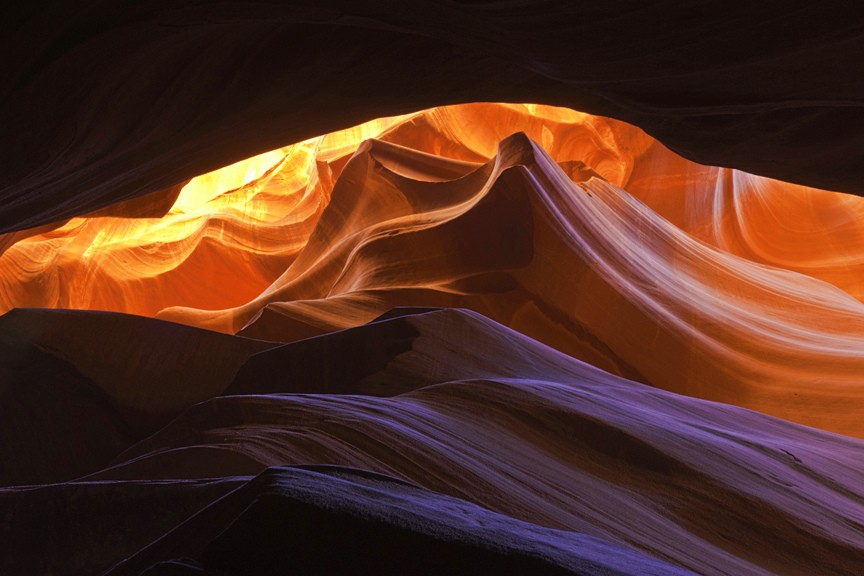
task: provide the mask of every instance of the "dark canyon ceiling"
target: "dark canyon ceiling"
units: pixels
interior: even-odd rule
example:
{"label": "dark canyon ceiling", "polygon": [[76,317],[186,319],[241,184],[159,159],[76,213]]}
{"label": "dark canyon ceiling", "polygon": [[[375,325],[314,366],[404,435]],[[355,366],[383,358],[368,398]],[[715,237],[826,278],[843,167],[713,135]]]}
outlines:
{"label": "dark canyon ceiling", "polygon": [[4,76],[0,110],[3,168],[0,172],[0,232],[26,228],[80,214],[181,183],[191,177],[252,155],[367,120],[445,104],[480,101],[532,102],[564,106],[631,122],[689,159],[837,191],[864,193],[864,109],[863,27],[854,2],[770,3],[733,1],[585,2],[548,1],[452,2],[374,0],[306,3],[260,2],[32,2],[6,18],[2,47]]}

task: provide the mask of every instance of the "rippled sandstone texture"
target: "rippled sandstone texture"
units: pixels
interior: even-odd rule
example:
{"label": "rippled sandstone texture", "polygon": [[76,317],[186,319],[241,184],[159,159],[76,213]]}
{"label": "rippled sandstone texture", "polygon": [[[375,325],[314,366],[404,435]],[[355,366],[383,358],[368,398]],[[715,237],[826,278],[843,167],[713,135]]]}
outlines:
{"label": "rippled sandstone texture", "polygon": [[[727,226],[741,215],[770,214],[775,201],[825,243],[821,261],[833,261],[832,241],[858,229],[841,213],[821,228],[812,224],[847,197],[685,162],[633,127],[571,111],[524,106],[476,105],[431,111],[287,148],[168,193],[174,205],[165,219],[131,220],[104,215],[12,237],[3,258],[44,252],[66,257],[69,270],[88,265],[121,292],[141,280],[124,284],[116,262],[152,249],[138,240],[171,233],[156,267],[144,300],[162,319],[107,312],[15,308],[0,318],[2,537],[16,552],[1,559],[3,571],[51,574],[275,574],[290,564],[312,574],[402,574],[408,565],[418,573],[657,574],[860,574],[864,549],[862,441],[794,424],[791,420],[860,436],[862,302],[823,280],[742,257],[755,251],[745,228]],[[228,220],[248,238],[270,234],[274,254],[249,243],[246,256],[231,258],[240,243],[212,244],[208,266],[283,262],[286,269],[249,302],[227,310],[159,306],[160,300],[196,278],[182,267],[206,252]],[[237,270],[230,281],[253,286],[262,279]],[[192,283],[192,300],[207,302],[206,284]],[[794,205],[777,199],[791,193],[806,200]],[[772,225],[773,238],[789,237],[789,230]],[[585,364],[523,334],[590,362]],[[558,155],[557,163],[528,133]],[[728,403],[785,417],[776,419]]]}
{"label": "rippled sandstone texture", "polygon": [[2,258],[7,306],[68,306],[132,312],[264,340],[291,341],[365,323],[396,306],[466,307],[613,373],[681,393],[736,404],[809,425],[856,436],[864,435],[861,374],[864,367],[864,306],[858,299],[862,272],[864,200],[685,161],[631,125],[567,110],[537,106],[479,104],[444,108],[381,121],[286,148],[188,184],[164,219],[84,218],[9,246]]}
{"label": "rippled sandstone texture", "polygon": [[[274,574],[288,566],[307,566],[311,575],[344,566],[347,574],[404,574],[404,567],[433,561],[422,574],[461,573],[501,566],[502,573],[575,574],[819,574],[858,575],[864,567],[863,442],[808,428],[736,407],[689,398],[625,380],[561,354],[473,312],[397,310],[368,325],[291,344],[271,346],[242,361],[251,343],[235,336],[220,336],[241,365],[230,382],[215,389],[203,363],[184,365],[187,410],[178,401],[170,424],[142,423],[138,438],[114,451],[110,464],[95,464],[84,479],[52,485],[0,488],[3,515],[0,535],[14,553],[0,557],[0,567],[11,573],[88,574],[114,567],[108,574],[140,574],[159,563],[172,562],[178,573]],[[112,418],[133,407],[152,412],[151,397],[117,399],[125,375],[88,376],[87,357],[55,336],[38,341],[77,378],[110,398],[93,408],[86,423]],[[115,338],[172,329],[184,334],[187,345],[207,352],[214,335],[141,317],[128,317],[110,330]],[[28,441],[42,458],[49,458],[58,432],[46,427],[14,427],[1,446]],[[101,318],[96,312],[80,312],[76,323],[63,320],[63,311],[20,312],[17,326],[34,326],[44,315],[66,325],[66,334]],[[161,381],[162,365],[151,363],[138,368],[156,399],[172,390]],[[127,365],[138,349],[159,349],[127,337],[106,361]],[[44,369],[45,359],[32,358],[19,364],[19,374]],[[72,395],[67,417],[78,422],[84,400]],[[101,444],[127,442],[124,436],[103,426]],[[21,474],[37,460],[21,455],[12,461]],[[41,397],[24,379],[18,385],[21,397]],[[310,471],[271,468],[299,464]],[[46,482],[32,469],[30,482]],[[59,515],[78,528],[71,532]]]}
{"label": "rippled sandstone texture", "polygon": [[[0,572],[16,574],[160,574],[405,573],[861,575],[864,552],[862,441],[734,407],[669,393],[666,389],[737,403],[854,435],[860,428],[860,237],[857,199],[787,185],[730,169],[704,168],[679,159],[637,130],[610,121],[562,112],[537,122],[538,108],[472,107],[395,121],[342,143],[299,144],[242,166],[216,188],[185,182],[209,169],[365,120],[442,104],[484,100],[560,104],[631,121],[689,158],[846,192],[862,193],[862,27],[850,2],[776,6],[750,2],[448,2],[184,3],[150,0],[129,6],[99,1],[27,3],[5,18],[0,116],[0,219],[4,309],[13,306],[102,308],[171,318],[237,335],[120,313],[19,308],[0,317]],[[592,367],[532,340],[502,322],[604,368]]]}
{"label": "rippled sandstone texture", "polygon": [[[577,180],[588,175],[574,169],[583,163],[612,184],[622,188],[688,233],[721,249],[758,262],[798,271],[827,281],[861,299],[864,232],[861,225],[864,202],[850,195],[832,193],[755,176],[736,170],[703,166],[684,160],[636,128],[617,121],[558,108],[529,105],[475,104],[442,108],[377,121],[273,151],[195,179],[188,186],[149,196],[150,212],[143,212],[144,204],[120,204],[94,218],[76,219],[38,229],[0,236],[0,311],[22,306],[92,308],[152,315],[173,304],[212,310],[244,304],[268,286],[284,270],[307,241],[345,163],[365,138],[376,138],[427,153],[470,162],[484,162],[496,154],[499,142],[516,131],[523,131]],[[435,178],[449,178],[470,169],[454,165],[449,172]],[[157,208],[169,215],[156,220]],[[143,214],[152,218],[129,220]]]}

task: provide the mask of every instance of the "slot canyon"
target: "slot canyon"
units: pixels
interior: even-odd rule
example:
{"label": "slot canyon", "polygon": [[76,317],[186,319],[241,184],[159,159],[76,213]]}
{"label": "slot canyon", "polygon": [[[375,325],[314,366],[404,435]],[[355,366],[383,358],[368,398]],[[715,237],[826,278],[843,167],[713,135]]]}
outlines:
{"label": "slot canyon", "polygon": [[564,2],[560,0],[266,2],[48,2],[23,6],[7,19],[0,139],[0,574],[136,576],[394,575],[859,576],[864,573],[864,31],[864,20],[848,1],[821,5],[730,2]]}

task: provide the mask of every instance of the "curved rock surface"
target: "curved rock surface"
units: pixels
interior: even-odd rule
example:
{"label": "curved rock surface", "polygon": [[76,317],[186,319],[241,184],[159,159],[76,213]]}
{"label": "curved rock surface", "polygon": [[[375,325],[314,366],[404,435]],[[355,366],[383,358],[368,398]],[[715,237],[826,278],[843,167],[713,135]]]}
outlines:
{"label": "curved rock surface", "polygon": [[[97,217],[14,241],[0,258],[6,306],[38,305],[94,307],[141,313],[267,340],[291,341],[367,322],[394,306],[468,307],[607,370],[666,389],[750,407],[802,423],[861,436],[861,410],[862,306],[816,277],[861,298],[864,200],[685,161],[633,126],[572,111],[536,106],[482,104],[444,108],[377,122],[301,143],[195,180],[180,192],[169,215],[158,221]],[[518,136],[497,144],[512,128],[524,129],[550,152]],[[374,134],[383,140],[365,142],[355,154],[355,143]],[[191,308],[163,308],[186,301]],[[240,305],[221,312],[204,309]],[[810,278],[763,265],[804,273]]]}
{"label": "curved rock surface", "polygon": [[[159,317],[266,340],[294,340],[368,322],[393,306],[467,307],[606,370],[676,392],[741,405],[809,425],[857,436],[863,435],[860,396],[864,353],[864,304],[834,286],[804,275],[754,262],[702,243],[585,166],[566,173],[541,148],[521,134],[504,140],[494,160],[466,171],[465,165],[378,141],[362,146],[344,168],[317,226],[291,266],[262,294],[240,308],[222,311],[168,308]],[[441,178],[460,168],[462,176]]]}
{"label": "curved rock surface", "polygon": [[[138,554],[111,570],[108,575],[137,574],[139,567],[154,563],[146,574],[170,573],[167,566],[196,565],[195,560],[164,561],[165,553],[199,557],[204,570],[212,573],[267,575],[284,573],[285,566],[303,574],[370,574],[471,575],[476,573],[598,576],[655,575],[683,576],[693,574],[621,545],[577,533],[540,527],[495,513],[464,501],[424,490],[385,476],[339,467],[316,467],[271,469],[192,518]],[[245,510],[235,519],[224,512],[239,507],[235,500],[244,500]]]}
{"label": "curved rock surface", "polygon": [[[798,186],[737,171],[703,166],[685,160],[631,125],[566,109],[532,105],[473,104],[438,108],[400,117],[379,120],[276,150],[194,179],[185,188],[149,197],[150,204],[160,201],[167,214],[159,220],[139,217],[155,215],[128,203],[111,208],[114,212],[0,236],[0,310],[16,307],[51,307],[101,309],[152,316],[170,305],[214,310],[244,304],[268,287],[290,263],[309,238],[348,159],[362,139],[372,137],[437,156],[481,164],[496,154],[499,142],[518,130],[539,144],[576,182],[588,178],[592,172],[629,192],[683,230],[719,248],[754,261],[800,272],[830,282],[861,300],[864,263],[864,202],[857,197]],[[442,162],[419,169],[408,165],[405,153],[386,159],[407,175],[419,178],[451,179],[469,172],[472,166]]]}
{"label": "curved rock surface", "polygon": [[[362,139],[372,137],[437,156],[481,164],[496,154],[499,141],[520,130],[539,144],[577,182],[595,173],[634,195],[681,229],[717,247],[757,262],[794,270],[830,282],[860,299],[864,296],[864,201],[856,197],[793,185],[736,171],[698,165],[679,157],[635,127],[623,123],[570,110],[532,105],[475,104],[438,108],[402,117],[379,120],[276,150],[197,178],[181,189],[161,194],[168,213],[159,220],[129,217],[154,215],[128,203],[112,207],[113,215],[102,214],[0,237],[0,309],[19,307],[50,307],[100,309],[154,316],[168,306],[218,309],[242,305],[261,293],[284,271],[308,240],[349,157]],[[387,158],[388,165],[416,178],[451,179],[467,173],[473,166],[442,162],[420,168],[409,166],[406,153]]]}
{"label": "curved rock surface", "polygon": [[[6,520],[0,526],[12,552],[1,559],[6,569],[25,567],[39,553],[30,573],[73,574],[99,572],[131,557],[115,574],[138,574],[161,562],[153,573],[242,573],[242,565],[266,575],[295,561],[327,567],[339,557],[320,560],[315,542],[333,542],[350,553],[373,532],[407,544],[410,562],[422,557],[432,537],[440,560],[455,570],[497,566],[502,554],[533,557],[577,574],[592,574],[591,565],[605,566],[614,574],[678,574],[683,568],[701,574],[860,574],[864,555],[864,446],[861,441],[803,427],[740,408],[688,398],[620,378],[566,356],[472,312],[456,310],[424,312],[408,310],[358,328],[264,351],[250,358],[224,393],[194,405],[114,458],[110,466],[95,465],[87,478],[62,485],[0,488]],[[445,497],[356,472],[274,471],[248,482],[270,466],[343,465],[395,477]],[[403,553],[376,539],[376,548],[356,557],[358,570],[368,562],[396,575],[391,563]],[[296,363],[296,357],[317,357],[340,371],[331,373]],[[45,524],[62,544],[45,549],[41,531],[23,528]],[[370,360],[363,343],[379,342],[378,358]],[[76,528],[73,534],[54,520],[61,512]],[[475,564],[465,564],[464,545],[476,548]],[[640,573],[638,553],[662,560],[644,562]]]}
{"label": "curved rock surface", "polygon": [[108,462],[120,452],[161,427],[191,405],[223,392],[246,359],[277,344],[234,337],[141,317],[86,311],[19,309],[0,316],[0,458],[4,463],[0,473],[0,485],[45,483],[70,480]]}
{"label": "curved rock surface", "polygon": [[[14,265],[4,269],[7,306],[42,302],[122,309],[268,341],[291,341],[366,323],[395,306],[468,307],[603,369],[672,391],[741,405],[805,424],[856,436],[862,435],[861,375],[864,362],[864,305],[849,295],[860,295],[864,249],[863,200],[689,163],[631,126],[575,112],[532,106],[476,105],[435,110],[371,124],[290,147],[184,187],[168,216],[160,221],[94,218],[80,221],[80,233],[64,227],[12,243],[0,261],[35,268],[23,277]],[[524,135],[498,140],[510,127],[525,128],[557,155],[558,162]],[[147,390],[146,382],[130,377],[128,390]],[[162,308],[165,304],[188,298],[196,306]],[[201,309],[236,302],[240,306],[221,311]],[[354,149],[354,143],[372,134],[382,136]],[[138,229],[134,234],[117,233],[117,227]],[[429,152],[413,150],[394,142],[416,145]],[[231,239],[247,237],[245,249]],[[125,263],[143,257],[138,267]]]}
{"label": "curved rock surface", "polygon": [[[864,546],[864,418],[864,200],[683,159],[639,129],[618,121],[539,105],[478,104],[413,111],[434,104],[484,99],[565,104],[630,120],[690,158],[861,194],[861,58],[861,26],[846,4],[774,8],[752,3],[656,3],[646,6],[510,2],[456,3],[326,2],[313,8],[239,1],[179,6],[156,0],[122,10],[103,2],[23,7],[5,41],[0,150],[0,310],[0,367],[0,572],[36,574],[282,574],[289,566],[307,573],[429,573],[861,575]],[[293,144],[189,181],[208,168],[386,113],[409,113]]]}

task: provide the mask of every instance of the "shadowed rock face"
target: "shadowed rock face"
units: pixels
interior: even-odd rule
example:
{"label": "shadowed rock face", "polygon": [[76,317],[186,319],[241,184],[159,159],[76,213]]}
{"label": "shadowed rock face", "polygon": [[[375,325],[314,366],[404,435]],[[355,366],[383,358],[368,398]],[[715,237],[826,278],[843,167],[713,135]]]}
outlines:
{"label": "shadowed rock face", "polygon": [[[405,312],[366,326],[266,351],[250,358],[224,393],[211,395],[117,456],[108,467],[92,462],[88,477],[58,485],[0,488],[4,520],[0,534],[12,552],[0,559],[4,571],[52,574],[92,574],[120,563],[111,574],[138,574],[157,564],[152,573],[274,574],[288,566],[306,566],[311,574],[337,568],[396,575],[407,565],[453,573],[507,565],[542,574],[681,574],[683,568],[701,574],[859,574],[862,568],[864,447],[860,441],[792,424],[747,410],[681,396],[616,377],[564,355],[474,313],[457,310]],[[264,472],[267,467],[299,464],[348,466],[408,481],[424,490],[366,473],[323,469]],[[311,363],[307,374],[295,362],[299,356],[316,356],[341,370],[337,381]],[[365,341],[383,344],[374,366],[362,363]],[[119,339],[133,325],[116,322],[112,331]],[[58,543],[45,549],[43,524]],[[223,336],[242,349],[248,345],[236,336]],[[201,390],[210,384],[190,381],[189,387]],[[68,533],[58,514],[77,528]]]}
{"label": "shadowed rock face", "polygon": [[37,484],[70,480],[109,463],[116,455],[160,428],[192,404],[224,391],[241,365],[254,354],[277,344],[232,337],[174,324],[120,314],[59,310],[18,309],[0,317],[0,461],[0,485]]}
{"label": "shadowed rock face", "polygon": [[0,185],[0,231],[34,227],[176,185],[188,178],[253,154],[373,118],[444,104],[477,101],[539,102],[576,108],[633,122],[689,158],[825,188],[861,194],[864,180],[859,154],[864,136],[862,61],[862,22],[853,5],[843,2],[777,7],[741,1],[656,2],[644,7],[625,2],[433,2],[329,1],[310,6],[239,2],[178,6],[173,2],[155,0],[121,8],[95,0],[72,7],[59,2],[32,4],[7,21],[11,33],[3,34],[4,75]]}
{"label": "shadowed rock face", "polygon": [[[271,469],[177,528],[174,532],[110,571],[110,575],[137,574],[140,567],[162,560],[144,574],[170,574],[167,568],[180,562],[165,563],[166,552],[198,558],[204,571],[221,574],[282,575],[287,567],[300,574],[369,574],[472,575],[482,571],[508,575],[535,574],[539,576],[568,575],[686,575],[691,573],[611,542],[565,531],[552,530],[516,520],[451,497],[424,490],[389,477],[351,469],[327,466]],[[236,519],[229,512],[238,506],[237,499],[247,506]],[[198,562],[186,560],[193,567]]]}

